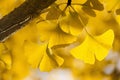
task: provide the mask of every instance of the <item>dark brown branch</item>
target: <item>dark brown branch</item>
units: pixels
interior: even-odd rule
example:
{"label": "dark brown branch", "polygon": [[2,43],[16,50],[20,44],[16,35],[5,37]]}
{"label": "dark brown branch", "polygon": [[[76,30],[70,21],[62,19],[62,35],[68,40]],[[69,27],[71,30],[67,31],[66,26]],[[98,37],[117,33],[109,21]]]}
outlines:
{"label": "dark brown branch", "polygon": [[19,29],[27,23],[32,19],[38,16],[38,13],[39,15],[41,11],[49,6],[56,1],[54,0],[27,0],[17,8],[12,11],[12,12],[5,16],[0,20],[0,42],[5,40],[8,36],[14,32]]}

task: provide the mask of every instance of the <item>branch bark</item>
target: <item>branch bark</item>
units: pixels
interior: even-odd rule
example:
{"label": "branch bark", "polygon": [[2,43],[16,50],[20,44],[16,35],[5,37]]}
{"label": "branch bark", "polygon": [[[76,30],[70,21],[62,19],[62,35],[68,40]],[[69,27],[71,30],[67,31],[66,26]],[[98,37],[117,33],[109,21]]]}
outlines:
{"label": "branch bark", "polygon": [[12,12],[5,16],[0,20],[0,42],[4,41],[8,36],[9,38],[10,33],[11,34],[22,27],[22,26],[26,26],[24,25],[26,24],[34,18],[38,16],[38,13],[39,15],[41,11],[49,6],[57,0],[27,0],[17,8],[15,8]]}

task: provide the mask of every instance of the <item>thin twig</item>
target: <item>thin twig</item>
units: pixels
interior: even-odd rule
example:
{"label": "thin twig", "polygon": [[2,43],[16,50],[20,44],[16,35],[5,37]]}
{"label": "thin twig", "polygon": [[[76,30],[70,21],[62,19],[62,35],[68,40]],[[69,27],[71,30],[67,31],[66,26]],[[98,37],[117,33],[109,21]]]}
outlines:
{"label": "thin twig", "polygon": [[9,38],[9,35],[13,33],[17,30],[24,26],[30,21],[34,18],[41,14],[42,11],[56,1],[57,0],[27,0],[17,8],[15,9],[7,15],[3,17],[0,21],[0,42],[4,41],[8,36]]}

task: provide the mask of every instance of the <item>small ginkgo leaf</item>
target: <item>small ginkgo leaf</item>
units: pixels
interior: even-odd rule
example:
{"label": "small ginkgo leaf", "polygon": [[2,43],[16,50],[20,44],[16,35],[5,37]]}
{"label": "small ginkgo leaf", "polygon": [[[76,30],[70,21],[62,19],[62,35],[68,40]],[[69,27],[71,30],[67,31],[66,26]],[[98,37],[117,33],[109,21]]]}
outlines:
{"label": "small ginkgo leaf", "polygon": [[92,9],[99,10],[100,11],[104,9],[104,7],[102,3],[98,0],[88,0],[83,4],[84,8],[85,6],[91,8]]}
{"label": "small ginkgo leaf", "polygon": [[46,43],[40,44],[36,44],[32,42],[28,42],[30,43],[26,43],[24,48],[25,54],[29,63],[31,64],[33,68],[38,68],[42,71],[49,71],[62,65],[64,61],[63,59],[56,54],[50,53],[48,50],[48,44]]}
{"label": "small ginkgo leaf", "polygon": [[58,19],[62,12],[61,9],[56,5],[58,4],[54,4],[50,6],[52,7],[49,9],[49,11],[46,16],[46,20],[53,20]]}
{"label": "small ginkgo leaf", "polygon": [[[66,16],[62,16],[61,20],[59,22],[60,23],[60,27],[64,32],[77,36],[76,35],[79,35],[81,32],[84,26],[79,18],[81,18],[81,15],[78,15],[78,13],[73,11],[70,11],[66,13]],[[79,17],[80,16],[80,17]],[[82,18],[83,18],[83,17]]]}
{"label": "small ginkgo leaf", "polygon": [[96,14],[94,10],[92,10],[92,8],[87,6],[83,6],[82,9],[85,13],[89,15],[89,16],[96,17]]}
{"label": "small ginkgo leaf", "polygon": [[114,34],[112,30],[108,30],[108,31],[99,36],[95,36],[91,37],[87,35],[85,41],[83,43],[76,47],[71,50],[71,53],[74,57],[84,61],[86,63],[94,64],[95,60],[95,58],[100,61],[104,59],[107,55],[109,51],[112,47],[112,45],[114,38]]}
{"label": "small ginkgo leaf", "polygon": [[40,39],[40,40],[44,41],[48,41],[49,42],[48,47],[51,47],[61,45],[69,44],[74,42],[75,40],[76,42],[76,37],[75,37],[70,34],[63,32],[59,26],[56,22],[54,23],[55,22],[46,21],[44,22],[42,22],[37,25],[38,31],[39,31]]}
{"label": "small ginkgo leaf", "polygon": [[92,8],[96,10],[99,10],[100,11],[104,9],[103,4],[98,0],[91,0],[92,6],[93,4]]}

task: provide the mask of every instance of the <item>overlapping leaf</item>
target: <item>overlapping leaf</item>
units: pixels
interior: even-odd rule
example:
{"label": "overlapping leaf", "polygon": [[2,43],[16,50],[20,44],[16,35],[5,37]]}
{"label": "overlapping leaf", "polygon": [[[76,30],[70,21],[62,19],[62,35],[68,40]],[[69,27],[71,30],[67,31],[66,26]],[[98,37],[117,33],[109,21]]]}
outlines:
{"label": "overlapping leaf", "polygon": [[96,15],[95,11],[93,10],[97,10],[100,11],[104,9],[103,4],[98,0],[87,0],[83,5],[82,10],[83,8],[83,12],[84,11],[89,15],[95,17]]}
{"label": "overlapping leaf", "polygon": [[38,68],[42,71],[49,71],[53,69],[62,65],[64,61],[63,59],[56,54],[54,53],[51,52],[53,51],[49,51],[52,49],[48,49],[48,47],[46,43],[42,44],[37,44],[30,42],[31,43],[26,43],[24,47],[25,55],[27,56],[28,60],[28,61],[34,68]]}
{"label": "overlapping leaf", "polygon": [[53,4],[50,8],[46,16],[46,20],[57,20],[60,16],[62,13],[62,11],[57,4]]}
{"label": "overlapping leaf", "polygon": [[37,25],[40,36],[40,39],[43,41],[48,41],[49,42],[48,47],[51,47],[59,45],[63,45],[73,43],[75,40],[76,42],[76,37],[73,36],[67,33],[63,32],[60,28],[59,24],[55,23],[57,22],[46,21],[45,22],[41,22]]}
{"label": "overlapping leaf", "polygon": [[66,15],[62,16],[59,22],[60,24],[61,29],[65,32],[76,36],[79,35],[87,23],[88,19],[87,17],[82,15],[82,13],[80,14],[75,11],[71,10],[67,11],[66,10]]}

